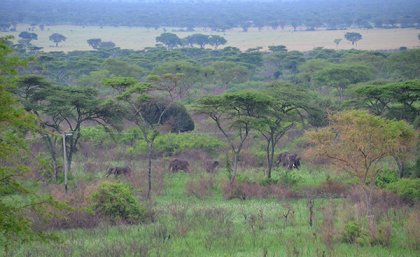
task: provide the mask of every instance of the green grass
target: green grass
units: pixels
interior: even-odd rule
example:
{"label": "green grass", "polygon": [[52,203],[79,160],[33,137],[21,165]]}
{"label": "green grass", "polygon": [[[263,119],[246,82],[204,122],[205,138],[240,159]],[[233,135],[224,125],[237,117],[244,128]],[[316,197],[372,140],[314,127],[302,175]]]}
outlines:
{"label": "green grass", "polygon": [[[316,31],[300,31],[294,32],[287,28],[284,30],[273,30],[270,28],[266,28],[260,31],[254,28],[245,33],[239,29],[234,29],[221,33],[202,29],[198,29],[194,32],[175,32],[180,38],[185,37],[193,33],[216,34],[225,37],[228,41],[227,46],[233,46],[244,50],[252,48],[262,47],[266,50],[268,46],[275,45],[285,45],[289,50],[308,51],[316,47],[322,47],[334,49],[348,49],[355,48],[365,50],[379,50],[396,49],[402,46],[410,48],[419,48],[418,29],[359,29],[328,31],[324,30]],[[92,50],[86,41],[91,38],[100,38],[104,41],[113,41],[119,47],[126,49],[142,50],[146,47],[152,47],[156,44],[155,38],[164,32],[162,28],[157,30],[138,27],[111,27],[85,26],[87,27],[64,25],[58,26],[49,26],[43,31],[33,31],[38,34],[38,40],[32,42],[34,45],[42,47],[44,51],[57,51]],[[363,38],[357,44],[357,46],[352,46],[350,42],[344,39],[344,34],[349,31],[361,33]],[[66,36],[67,40],[59,44],[58,48],[47,38],[53,33],[60,33]],[[0,32],[0,36],[12,34],[17,38],[19,33],[26,30],[30,26],[23,24],[18,24],[16,32],[10,33]],[[333,41],[340,38],[343,39],[337,48]],[[167,28],[167,32],[171,32],[176,28]]]}
{"label": "green grass", "polygon": [[[329,253],[319,236],[322,222],[322,207],[335,205],[339,216],[343,214],[341,209],[344,199],[315,199],[315,218],[313,228],[308,225],[308,208],[306,199],[280,201],[276,199],[227,200],[223,199],[219,183],[226,178],[226,173],[220,172],[214,177],[215,185],[212,196],[202,199],[186,195],[186,183],[192,179],[197,179],[205,175],[199,171],[189,174],[180,172],[173,174],[168,173],[164,175],[165,185],[163,193],[155,198],[154,208],[158,218],[156,222],[129,226],[125,225],[113,226],[103,225],[93,230],[75,229],[55,232],[60,238],[60,242],[44,243],[37,242],[22,246],[15,252],[14,256],[178,256],[263,256],[265,251],[271,256],[323,256],[323,253]],[[403,228],[404,210],[394,210],[393,235],[391,246],[361,246],[342,243],[339,236],[342,225],[338,221],[334,249],[330,256],[418,256],[420,252],[406,248]],[[299,171],[301,179],[297,187],[316,186],[327,178],[328,172],[323,170],[309,170],[304,167]],[[241,174],[255,180],[262,179],[264,174],[247,171]],[[295,212],[286,223],[283,215],[287,212],[288,207]]]}

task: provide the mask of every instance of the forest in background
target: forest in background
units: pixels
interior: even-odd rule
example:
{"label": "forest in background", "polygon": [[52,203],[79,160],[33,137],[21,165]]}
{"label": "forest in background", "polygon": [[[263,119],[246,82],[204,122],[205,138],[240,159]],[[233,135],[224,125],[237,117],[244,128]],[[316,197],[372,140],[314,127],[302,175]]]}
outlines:
{"label": "forest in background", "polygon": [[419,27],[420,2],[413,0],[372,0],[368,1],[358,0],[354,1],[326,0],[313,1],[309,0],[295,1],[250,1],[186,2],[158,1],[154,2],[98,1],[73,1],[62,0],[58,1],[46,0],[39,1],[33,0],[3,0],[0,9],[0,22],[2,30],[12,30],[16,23],[22,23],[40,25],[63,25],[68,24],[84,26],[96,25],[101,26],[139,26],[148,28],[171,27],[182,27],[189,30],[199,27],[204,27],[219,31],[239,27],[246,31],[251,27],[261,28],[265,27],[282,28],[289,26],[294,28],[303,27],[307,30],[315,30],[319,28],[324,28],[333,30],[353,27],[364,28],[396,28]]}

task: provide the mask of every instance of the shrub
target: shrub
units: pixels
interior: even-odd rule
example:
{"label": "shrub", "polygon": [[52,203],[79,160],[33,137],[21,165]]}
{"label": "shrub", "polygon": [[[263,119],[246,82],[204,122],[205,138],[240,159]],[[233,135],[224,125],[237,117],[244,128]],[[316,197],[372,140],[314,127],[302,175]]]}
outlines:
{"label": "shrub", "polygon": [[363,231],[362,225],[358,223],[355,221],[350,221],[345,225],[342,237],[343,242],[353,244],[357,243],[357,244],[361,245],[365,245],[369,243],[369,240],[367,235],[365,231]]}
{"label": "shrub", "polygon": [[293,171],[288,171],[280,170],[279,173],[279,179],[280,183],[285,184],[283,185],[293,186],[297,184],[302,180],[302,177],[297,173]]}
{"label": "shrub", "polygon": [[420,200],[420,178],[412,179],[405,178],[393,183],[388,184],[385,188],[397,194],[405,200],[411,203]]}
{"label": "shrub", "polygon": [[382,188],[391,183],[398,181],[398,176],[396,172],[392,170],[386,169],[382,171],[376,179],[375,183],[377,187]]}
{"label": "shrub", "polygon": [[129,185],[119,182],[110,182],[108,181],[101,184],[96,192],[92,196],[93,209],[99,214],[109,218],[112,222],[116,222],[120,221],[130,223],[134,223],[144,221],[147,212],[146,208],[141,205],[135,197],[134,193],[132,189]]}

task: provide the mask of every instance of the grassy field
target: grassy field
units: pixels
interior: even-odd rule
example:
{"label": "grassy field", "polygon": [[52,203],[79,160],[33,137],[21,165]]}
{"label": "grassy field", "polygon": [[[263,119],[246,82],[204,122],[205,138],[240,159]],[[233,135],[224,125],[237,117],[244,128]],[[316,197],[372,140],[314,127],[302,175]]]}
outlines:
{"label": "grassy field", "polygon": [[[384,212],[378,222],[380,226],[391,224],[392,238],[388,245],[352,244],[343,242],[341,238],[345,226],[344,222],[349,214],[356,206],[349,206],[343,198],[315,198],[314,207],[314,226],[309,226],[308,198],[273,198],[241,200],[237,199],[225,200],[220,184],[227,179],[227,175],[223,170],[214,176],[210,176],[193,164],[193,173],[160,173],[164,182],[162,190],[155,196],[153,206],[156,218],[155,222],[137,225],[123,225],[111,226],[104,224],[92,229],[78,229],[62,230],[54,233],[61,239],[55,242],[43,244],[38,242],[19,246],[12,256],[151,256],[259,256],[267,257],[284,256],[345,256],[349,257],[370,256],[374,257],[391,256],[419,256],[419,251],[408,247],[403,221],[410,210],[406,208],[394,209]],[[298,172],[299,181],[297,190],[310,186],[317,186],[331,175],[336,179],[344,179],[324,170],[315,170],[304,167]],[[111,178],[105,179],[103,172],[97,172],[87,177],[82,167],[76,164],[71,178],[72,184],[70,194],[77,191],[76,185],[83,181],[93,183],[102,180],[115,180]],[[188,193],[187,187],[188,183],[202,178],[214,180],[209,195],[205,197],[196,197]],[[333,243],[328,246],[323,238],[328,231],[324,225],[325,221],[324,210],[332,210],[334,227],[331,231]],[[257,181],[264,177],[263,173],[252,170],[241,171],[241,177]],[[142,179],[143,175],[138,174],[128,180],[130,184],[134,180]],[[157,167],[162,167],[168,164],[159,162]],[[144,167],[137,165],[135,167],[136,172]],[[289,218],[285,219],[288,210],[291,210]],[[279,177],[279,171],[274,173],[274,178]]]}
{"label": "grassy field", "polygon": [[[381,50],[396,49],[403,46],[410,48],[415,48],[420,47],[420,42],[417,36],[420,32],[418,29],[376,29],[362,30],[358,29],[329,31],[324,30],[316,31],[300,31],[294,32],[288,28],[281,30],[274,30],[267,28],[260,30],[253,28],[247,32],[243,32],[239,29],[234,29],[221,33],[198,29],[194,33],[213,34],[221,35],[227,39],[228,43],[227,45],[237,47],[242,50],[246,50],[250,48],[261,47],[265,49],[271,45],[285,45],[290,50],[306,51],[311,50],[316,47],[322,47],[336,49],[348,49],[355,48],[365,50]],[[119,47],[126,49],[133,49],[138,50],[156,45],[155,38],[159,35],[164,32],[162,28],[157,30],[137,27],[105,27],[89,26],[85,27],[77,26],[49,26],[43,31],[36,29],[34,32],[38,34],[38,40],[32,42],[34,45],[42,47],[44,51],[55,51],[92,50],[86,41],[91,38],[100,38],[104,41],[113,41]],[[357,43],[357,46],[352,46],[350,42],[344,39],[344,34],[350,31],[362,33],[363,39]],[[56,32],[66,36],[67,40],[62,42],[57,49],[52,42],[48,40],[49,35]],[[17,32],[11,33],[0,32],[0,36],[12,34],[17,38],[19,33],[28,29],[29,25],[17,25]],[[180,37],[184,37],[192,33],[190,32],[176,32],[171,28],[167,28],[167,32],[171,32],[175,33]],[[337,48],[334,42],[334,39],[343,39]]]}

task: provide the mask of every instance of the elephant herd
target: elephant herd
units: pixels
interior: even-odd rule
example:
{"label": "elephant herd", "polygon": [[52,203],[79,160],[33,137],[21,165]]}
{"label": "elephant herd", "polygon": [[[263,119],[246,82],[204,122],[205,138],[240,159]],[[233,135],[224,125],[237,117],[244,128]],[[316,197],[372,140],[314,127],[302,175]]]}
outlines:
{"label": "elephant herd", "polygon": [[[300,163],[301,158],[294,154],[286,152],[279,154],[276,163],[276,167],[281,165],[285,168],[290,170],[296,168],[294,169],[299,169]],[[188,172],[190,171],[190,165],[188,161],[183,159],[176,159],[171,160],[168,169],[171,172],[177,172],[181,171]],[[130,175],[132,171],[127,165],[123,167],[112,167],[108,169],[106,177],[112,175],[116,176],[123,175]],[[204,167],[207,173],[215,173],[220,163],[215,160],[208,160],[204,163]]]}

